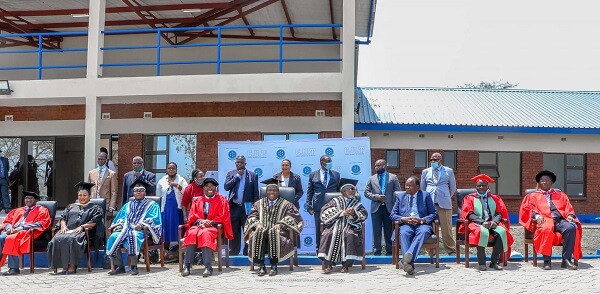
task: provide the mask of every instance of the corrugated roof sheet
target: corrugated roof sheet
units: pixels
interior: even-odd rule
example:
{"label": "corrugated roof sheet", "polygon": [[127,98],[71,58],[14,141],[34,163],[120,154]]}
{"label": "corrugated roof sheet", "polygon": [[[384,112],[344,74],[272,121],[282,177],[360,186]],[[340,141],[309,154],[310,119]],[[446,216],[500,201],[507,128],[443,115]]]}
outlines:
{"label": "corrugated roof sheet", "polygon": [[362,124],[423,125],[499,127],[549,128],[594,129],[600,129],[600,92],[508,90],[453,89],[447,88],[357,88],[356,103],[358,113],[354,122]]}

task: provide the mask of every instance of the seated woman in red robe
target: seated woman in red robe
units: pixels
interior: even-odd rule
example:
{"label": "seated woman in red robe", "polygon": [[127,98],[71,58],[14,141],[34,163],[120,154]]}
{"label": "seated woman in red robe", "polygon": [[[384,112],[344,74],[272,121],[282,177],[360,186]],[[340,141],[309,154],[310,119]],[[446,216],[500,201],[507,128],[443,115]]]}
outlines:
{"label": "seated woman in red robe", "polygon": [[[582,237],[582,227],[566,194],[551,188],[556,179],[556,175],[550,171],[545,170],[540,172],[536,175],[536,179],[539,189],[532,193],[525,196],[522,202],[519,214],[519,221],[522,226],[528,230],[534,232],[533,243],[535,250],[543,255],[544,263],[543,270],[551,270],[551,262],[552,246],[558,244],[561,238],[563,246],[561,267],[576,271],[577,266],[573,264],[571,258],[581,259],[582,255],[581,241]],[[558,233],[560,237],[555,234]]]}
{"label": "seated woman in red robe", "polygon": [[193,261],[196,249],[201,247],[202,253],[202,260],[205,266],[203,277],[207,277],[212,275],[213,269],[211,263],[213,259],[213,254],[216,249],[221,250],[220,248],[216,248],[217,244],[218,232],[217,227],[220,223],[223,227],[226,239],[233,240],[233,234],[230,219],[230,213],[228,201],[224,196],[220,195],[217,191],[218,182],[212,178],[206,178],[202,183],[204,195],[195,199],[192,203],[188,218],[190,227],[186,232],[184,237],[183,246],[185,247],[184,268],[181,275],[187,277],[190,273],[190,268]]}
{"label": "seated woman in red robe", "polygon": [[[480,271],[484,271],[487,269],[485,264],[486,260],[485,248],[491,240],[494,244],[491,256],[491,261],[489,267],[498,270],[504,270],[500,264],[500,254],[505,251],[507,260],[510,257],[511,247],[513,240],[510,230],[507,208],[501,198],[497,195],[491,193],[488,189],[490,183],[495,181],[486,174],[481,174],[470,179],[476,183],[476,192],[468,195],[464,197],[461,210],[460,219],[469,219],[469,232],[468,241],[470,245],[477,246],[477,257]],[[458,231],[464,234],[465,231],[464,224],[461,224]]]}

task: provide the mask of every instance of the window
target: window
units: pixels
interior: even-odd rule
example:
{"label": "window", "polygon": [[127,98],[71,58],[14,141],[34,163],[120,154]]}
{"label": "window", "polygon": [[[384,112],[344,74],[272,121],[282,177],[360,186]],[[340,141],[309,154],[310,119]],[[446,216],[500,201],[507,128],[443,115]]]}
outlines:
{"label": "window", "polygon": [[576,196],[583,197],[585,189],[585,154],[559,154],[545,153],[543,156],[543,169],[551,171],[556,174],[557,179],[553,186],[554,188],[562,190],[570,196]]}
{"label": "window", "polygon": [[443,154],[443,165],[448,167],[454,170],[456,170],[456,151],[444,151]]}
{"label": "window", "polygon": [[391,168],[399,168],[399,150],[386,150],[386,158],[387,166]]}
{"label": "window", "polygon": [[263,134],[263,141],[267,141],[286,140],[292,140],[313,139],[317,139],[319,138],[318,133],[289,133],[285,134]]}
{"label": "window", "polygon": [[512,152],[479,152],[479,174],[484,173],[493,178],[497,182],[489,184],[489,188],[492,193],[501,195],[502,196],[517,196],[521,194],[520,190],[521,184],[521,154]]}
{"label": "window", "polygon": [[428,151],[426,150],[415,150],[414,153],[414,168],[417,169],[423,169],[428,167],[430,165],[428,164],[429,160]]}
{"label": "window", "polygon": [[186,178],[190,177],[192,171],[196,166],[196,135],[146,135],[144,138],[144,166],[147,170],[156,174],[157,180],[166,174],[167,162],[175,162],[178,167],[178,174]]}

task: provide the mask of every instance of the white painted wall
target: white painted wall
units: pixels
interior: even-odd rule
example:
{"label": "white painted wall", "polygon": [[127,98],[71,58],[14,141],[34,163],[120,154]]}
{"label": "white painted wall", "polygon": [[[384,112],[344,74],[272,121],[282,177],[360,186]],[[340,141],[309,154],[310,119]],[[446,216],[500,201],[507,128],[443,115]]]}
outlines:
{"label": "white painted wall", "polygon": [[[499,151],[520,151],[582,153],[600,153],[599,135],[559,135],[537,134],[497,133],[450,133],[428,132],[406,132],[392,131],[386,132],[378,131],[356,131],[354,135],[359,136],[364,132],[370,137],[371,143],[371,148],[390,149],[427,149],[460,150]],[[419,138],[419,134],[425,134],[425,138]],[[448,138],[448,135],[453,135],[453,138]],[[503,136],[503,139],[498,139],[498,136]],[[566,138],[566,141],[561,141],[561,138]],[[383,136],[387,132],[389,136]]]}
{"label": "white painted wall", "polygon": [[[221,59],[279,59],[279,46],[275,45],[263,46],[222,47]],[[340,45],[285,45],[284,50],[284,58],[340,58]],[[216,60],[216,47],[198,47],[196,48],[166,48],[161,50],[161,60],[167,61]],[[152,49],[104,51],[104,63],[156,62],[156,50]],[[279,63],[246,63],[244,64],[223,64],[221,68],[221,74],[271,73],[279,72]],[[284,73],[309,72],[313,73],[326,72],[341,72],[340,62],[317,62],[301,63],[295,62],[284,64]],[[105,47],[122,46],[133,46],[156,45],[156,35],[110,35],[105,37]],[[205,64],[203,65],[178,65],[162,66],[160,75],[199,75],[216,74],[216,64]],[[65,65],[86,64],[86,52],[43,53],[44,65]],[[103,77],[155,76],[155,66],[142,66],[138,67],[103,67]],[[18,66],[37,66],[37,53],[15,54],[0,54],[0,63],[1,67]],[[52,69],[44,70],[43,79],[52,79],[84,78],[87,70],[83,69]],[[17,71],[0,71],[0,79],[19,80],[28,80],[37,79],[37,70],[19,70]],[[63,43],[63,48],[87,48],[87,37],[68,37]],[[268,42],[259,40],[223,39],[223,43],[242,42]],[[216,43],[216,38],[201,38],[196,44]],[[30,50],[34,47],[15,47],[10,50]]]}

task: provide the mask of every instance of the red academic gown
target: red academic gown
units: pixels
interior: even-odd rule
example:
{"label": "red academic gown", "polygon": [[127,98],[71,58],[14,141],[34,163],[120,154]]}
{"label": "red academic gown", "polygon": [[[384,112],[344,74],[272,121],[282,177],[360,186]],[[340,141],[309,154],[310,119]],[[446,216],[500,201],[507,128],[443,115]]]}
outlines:
{"label": "red academic gown", "polygon": [[[512,234],[510,232],[510,225],[507,207],[499,196],[488,192],[487,197],[493,199],[496,204],[496,212],[500,212],[503,221],[498,224],[498,226],[502,226],[506,232],[508,248],[507,251],[507,257],[510,258],[511,251],[511,247],[514,241]],[[467,219],[469,214],[475,211],[474,202],[476,198],[476,193],[467,195],[463,200],[462,209],[460,215],[460,219]],[[469,222],[469,245],[478,246],[480,238],[481,226],[473,222]],[[464,223],[461,223],[459,227],[459,233],[465,233]]]}
{"label": "red academic gown", "polygon": [[[29,253],[30,247],[29,243],[31,234],[29,230],[24,230],[17,233],[11,234],[6,237],[4,247],[2,251],[2,260],[0,260],[0,266],[3,265],[6,259],[7,255],[19,256],[24,254]],[[31,224],[38,222],[40,223],[40,227],[34,227],[34,239],[39,237],[50,225],[51,221],[50,214],[47,208],[39,205],[35,205],[30,212],[25,220],[19,225],[21,226]],[[14,227],[16,225],[22,220],[25,212],[25,207],[19,207],[19,208],[11,210],[3,221],[3,225],[9,224]]]}
{"label": "red academic gown", "polygon": [[[227,239],[231,240],[233,239],[233,235],[230,217],[230,212],[229,205],[226,198],[217,193],[212,199],[205,196],[200,197],[195,199],[192,203],[188,219],[189,219],[189,224],[193,224],[197,220],[204,220],[206,219],[223,225],[223,230]],[[208,247],[216,251],[217,237],[218,232],[216,227],[203,228],[196,226],[191,226],[186,232],[183,243],[184,247],[191,244],[196,244],[198,248]],[[209,213],[207,218],[204,217],[204,203],[206,202],[210,203]]]}
{"label": "red academic gown", "polygon": [[[554,222],[551,215],[550,208],[542,191],[536,191],[525,196],[520,207],[519,220],[520,224],[528,230],[533,232],[535,221],[532,217],[532,212],[535,212],[544,217],[544,223],[541,225],[537,225],[534,235],[534,247],[538,253],[545,255],[552,255],[552,246],[562,243],[562,236],[559,232],[554,232]],[[568,215],[576,215],[567,195],[564,193],[551,189],[551,200],[564,219],[566,220]],[[581,224],[577,218],[574,219],[577,225],[576,237],[573,255],[576,260],[581,259],[582,255],[581,238],[582,240],[582,228]]]}

